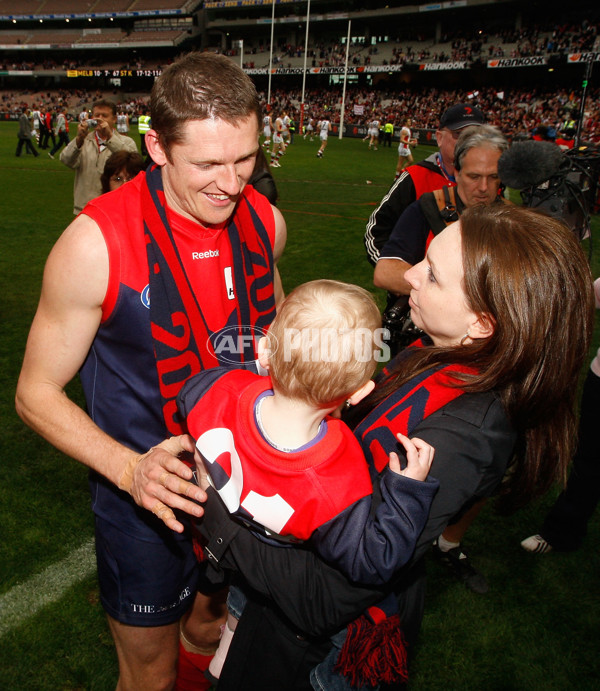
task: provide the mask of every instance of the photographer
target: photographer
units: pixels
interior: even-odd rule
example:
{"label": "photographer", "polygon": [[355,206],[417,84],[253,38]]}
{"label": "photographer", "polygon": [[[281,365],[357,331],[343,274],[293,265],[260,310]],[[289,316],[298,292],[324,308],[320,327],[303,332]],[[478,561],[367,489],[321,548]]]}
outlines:
{"label": "photographer", "polygon": [[109,100],[100,100],[93,104],[91,118],[79,122],[76,136],[62,152],[59,158],[63,163],[76,171],[74,185],[74,207],[73,212],[76,216],[88,202],[102,193],[101,177],[107,160],[113,153],[122,150],[137,152],[136,143],[128,136],[118,133],[116,129],[116,105]]}

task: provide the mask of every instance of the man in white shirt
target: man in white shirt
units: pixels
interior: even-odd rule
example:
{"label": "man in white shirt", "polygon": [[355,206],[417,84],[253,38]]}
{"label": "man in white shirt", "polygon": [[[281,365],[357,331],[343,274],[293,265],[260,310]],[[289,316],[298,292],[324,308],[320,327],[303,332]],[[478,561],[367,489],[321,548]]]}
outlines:
{"label": "man in white shirt", "polygon": [[76,216],[89,201],[102,193],[101,178],[106,161],[114,152],[122,150],[137,152],[137,147],[133,139],[123,134],[118,133],[116,129],[116,105],[110,101],[101,100],[94,103],[92,110],[92,117],[79,122],[76,136],[61,153],[60,160],[66,165],[76,171],[74,185],[74,207],[73,212]]}

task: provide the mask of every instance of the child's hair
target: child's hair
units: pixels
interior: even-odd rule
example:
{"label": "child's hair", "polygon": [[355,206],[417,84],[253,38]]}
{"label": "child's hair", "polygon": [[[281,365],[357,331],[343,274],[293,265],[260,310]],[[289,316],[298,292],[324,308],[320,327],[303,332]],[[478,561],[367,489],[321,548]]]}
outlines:
{"label": "child's hair", "polygon": [[306,283],[293,290],[282,304],[268,332],[270,353],[270,373],[275,389],[290,397],[321,407],[328,407],[342,401],[363,386],[373,375],[382,345],[380,338],[381,316],[373,297],[361,287],[336,281],[323,279]]}

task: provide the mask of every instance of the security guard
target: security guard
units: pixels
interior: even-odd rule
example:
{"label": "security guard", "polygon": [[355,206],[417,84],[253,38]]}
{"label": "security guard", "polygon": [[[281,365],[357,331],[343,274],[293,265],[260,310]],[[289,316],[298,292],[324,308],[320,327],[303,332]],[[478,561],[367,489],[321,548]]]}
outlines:
{"label": "security guard", "polygon": [[146,133],[150,130],[151,126],[151,120],[147,106],[138,118],[138,131],[140,138],[140,144],[141,152],[143,157],[148,157],[148,152],[145,143],[145,137]]}
{"label": "security guard", "polygon": [[392,139],[394,131],[394,126],[393,122],[387,121],[384,126],[384,146],[387,146],[391,148]]}

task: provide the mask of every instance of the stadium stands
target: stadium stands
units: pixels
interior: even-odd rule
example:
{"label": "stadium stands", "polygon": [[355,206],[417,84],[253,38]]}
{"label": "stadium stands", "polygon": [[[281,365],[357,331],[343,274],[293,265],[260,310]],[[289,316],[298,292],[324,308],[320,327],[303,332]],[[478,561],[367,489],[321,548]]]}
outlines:
{"label": "stadium stands", "polygon": [[129,9],[138,11],[143,10],[153,10],[176,9],[182,9],[186,3],[181,0],[134,0]]}
{"label": "stadium stands", "polygon": [[34,15],[41,14],[41,10],[45,3],[45,0],[3,0],[0,3],[0,13],[4,15]]}
{"label": "stadium stands", "polygon": [[0,15],[28,16],[33,15],[47,16],[54,15],[79,15],[83,16],[94,13],[110,13],[158,10],[181,10],[187,5],[199,5],[199,2],[191,3],[184,0],[1,0],[0,5]]}
{"label": "stadium stands", "polygon": [[120,44],[139,43],[143,45],[154,44],[171,45],[175,46],[180,41],[187,38],[187,33],[180,30],[139,30],[123,37]]}
{"label": "stadium stands", "polygon": [[[402,0],[387,8],[385,0],[374,0],[363,12],[360,0],[314,0],[306,65],[310,71],[307,101],[314,110],[326,106],[334,113],[340,113],[340,86],[346,58],[345,36],[348,18],[352,16],[352,41],[348,62],[352,79],[348,86],[345,122],[363,124],[373,109],[400,121],[409,114],[423,127],[433,127],[442,103],[474,98],[510,133],[529,131],[537,124],[563,117],[564,110],[576,111],[584,65],[568,64],[567,55],[586,51],[600,61],[600,12],[591,0],[583,0],[558,24],[555,19],[558,0],[547,0],[547,13],[540,18],[528,4],[510,0],[468,3],[446,11],[422,11],[419,5]],[[0,93],[16,94],[28,102],[50,92],[74,109],[82,98],[92,99],[96,93],[108,93],[122,102],[144,100],[151,86],[153,75],[183,50],[206,49],[224,53],[238,63],[240,59],[239,39],[243,39],[243,63],[256,81],[258,88],[266,92],[271,1],[231,4],[177,0],[0,0],[0,18],[12,13],[30,14],[44,20],[13,23],[0,20]],[[298,106],[301,71],[304,65],[305,2],[277,2],[273,64],[277,99],[293,108]],[[597,137],[598,92],[592,80],[588,96],[587,135]],[[491,61],[514,60],[505,70],[489,69]],[[78,14],[74,20],[46,19],[50,14]],[[354,113],[354,105],[365,105],[364,115]]]}
{"label": "stadium stands", "polygon": [[[39,13],[60,14],[86,14],[92,12],[98,0],[51,0],[53,1],[43,3],[39,10]],[[14,14],[19,14],[22,12],[14,12]]]}

